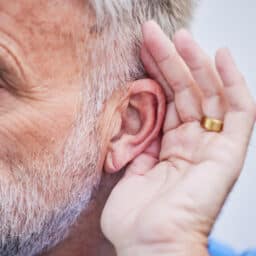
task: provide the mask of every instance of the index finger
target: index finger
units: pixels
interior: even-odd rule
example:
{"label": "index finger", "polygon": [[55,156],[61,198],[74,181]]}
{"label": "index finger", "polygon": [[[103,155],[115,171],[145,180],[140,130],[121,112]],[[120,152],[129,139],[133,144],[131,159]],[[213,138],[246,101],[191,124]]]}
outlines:
{"label": "index finger", "polygon": [[143,29],[144,44],[153,58],[155,62],[158,66],[160,70],[169,84],[176,93],[184,89],[185,89],[193,84],[193,79],[191,74],[187,66],[177,52],[175,46],[171,41],[164,33],[158,25],[154,21],[150,21],[144,24]]}
{"label": "index finger", "polygon": [[144,24],[143,29],[144,44],[147,48],[165,79],[174,92],[175,103],[176,103],[178,112],[182,121],[187,122],[201,119],[201,104],[199,94],[195,89],[196,88],[196,84],[188,67],[181,57],[178,53],[174,45],[161,29],[155,22],[151,21]]}

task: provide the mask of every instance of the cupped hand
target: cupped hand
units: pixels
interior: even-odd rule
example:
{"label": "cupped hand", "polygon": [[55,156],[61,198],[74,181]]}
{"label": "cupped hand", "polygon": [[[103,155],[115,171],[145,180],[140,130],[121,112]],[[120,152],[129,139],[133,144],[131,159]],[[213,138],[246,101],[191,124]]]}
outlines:
{"label": "cupped hand", "polygon": [[[218,50],[214,64],[211,60],[185,30],[177,31],[172,43],[158,25],[151,21],[146,23],[143,27],[143,35],[144,41],[141,54],[145,66],[149,74],[164,88],[168,102],[162,137],[157,140],[142,154],[128,166],[125,175],[113,190],[107,202],[102,215],[102,229],[107,238],[113,243],[119,255],[173,255],[207,255],[207,238],[227,196],[240,174],[255,120],[256,110],[254,101],[248,90],[244,79],[237,68],[228,50],[224,49]],[[207,131],[199,124],[204,116],[220,119],[224,121],[224,127],[220,133]]]}

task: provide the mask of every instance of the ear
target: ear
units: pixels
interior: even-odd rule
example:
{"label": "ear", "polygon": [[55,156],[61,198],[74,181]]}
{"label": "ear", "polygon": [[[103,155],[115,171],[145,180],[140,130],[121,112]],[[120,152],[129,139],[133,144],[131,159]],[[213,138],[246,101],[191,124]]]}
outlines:
{"label": "ear", "polygon": [[106,156],[104,167],[106,172],[114,173],[120,170],[146,150],[146,149],[158,136],[161,130],[165,115],[166,103],[164,94],[160,85],[153,81],[148,79],[140,80],[133,83],[130,87],[127,98],[124,100],[127,102],[120,102],[121,108],[117,109],[119,117],[120,123],[117,133],[112,137]]}

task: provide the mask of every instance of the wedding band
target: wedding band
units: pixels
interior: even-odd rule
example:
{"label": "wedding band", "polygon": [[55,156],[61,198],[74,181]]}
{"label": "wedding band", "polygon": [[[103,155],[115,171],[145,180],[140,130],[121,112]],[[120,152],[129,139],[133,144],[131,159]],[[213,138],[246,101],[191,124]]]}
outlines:
{"label": "wedding band", "polygon": [[212,132],[218,132],[218,133],[222,131],[223,129],[223,121],[217,119],[211,118],[205,116],[205,117],[202,118],[201,125],[205,130]]}

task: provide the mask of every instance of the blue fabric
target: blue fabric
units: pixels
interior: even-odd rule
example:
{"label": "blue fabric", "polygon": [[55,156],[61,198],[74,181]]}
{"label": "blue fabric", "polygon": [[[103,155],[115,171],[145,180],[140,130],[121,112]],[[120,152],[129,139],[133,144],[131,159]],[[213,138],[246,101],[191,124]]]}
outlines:
{"label": "blue fabric", "polygon": [[256,256],[256,250],[247,251],[241,254],[240,254],[229,247],[226,246],[222,244],[210,239],[208,246],[208,250],[210,255],[213,256]]}
{"label": "blue fabric", "polygon": [[213,256],[238,256],[238,255],[235,251],[228,247],[224,245],[213,240],[210,240],[208,246],[208,250],[210,255]]}
{"label": "blue fabric", "polygon": [[255,256],[256,254],[256,250],[251,250],[253,251],[248,251],[241,254],[241,256]]}

